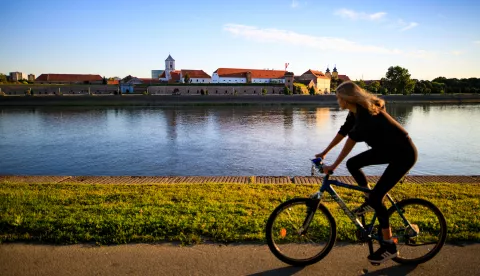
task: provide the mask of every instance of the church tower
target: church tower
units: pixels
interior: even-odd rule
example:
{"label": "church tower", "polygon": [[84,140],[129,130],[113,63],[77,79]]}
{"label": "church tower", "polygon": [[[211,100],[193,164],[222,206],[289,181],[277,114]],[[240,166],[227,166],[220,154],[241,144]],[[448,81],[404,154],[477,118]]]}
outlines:
{"label": "church tower", "polygon": [[325,76],[329,77],[330,78],[333,76],[331,75],[329,67],[327,65],[327,68],[325,72]]}
{"label": "church tower", "polygon": [[336,78],[334,79],[338,78],[338,72],[335,64],[333,71],[332,76],[333,74],[333,78]]}
{"label": "church tower", "polygon": [[170,72],[175,71],[175,60],[171,57],[170,53],[168,57],[165,61],[165,75],[168,80],[172,79],[171,78]]}

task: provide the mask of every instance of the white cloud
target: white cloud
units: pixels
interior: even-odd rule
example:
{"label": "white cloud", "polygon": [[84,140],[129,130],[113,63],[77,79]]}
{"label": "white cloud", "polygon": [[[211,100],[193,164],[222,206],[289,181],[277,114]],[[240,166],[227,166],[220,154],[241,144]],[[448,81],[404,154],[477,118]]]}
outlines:
{"label": "white cloud", "polygon": [[370,14],[363,12],[359,12],[352,10],[343,8],[335,12],[335,15],[353,20],[365,20],[374,21],[391,22],[388,26],[392,28],[398,28],[401,32],[417,27],[419,24],[416,22],[410,22],[408,23],[401,19],[397,20],[397,22],[393,22],[393,20],[389,20],[386,18],[387,12],[379,12]]}
{"label": "white cloud", "polygon": [[254,26],[250,26],[237,24],[227,24],[223,26],[224,30],[238,37],[260,42],[268,42],[281,43],[289,45],[301,46],[313,48],[321,50],[332,50],[344,52],[359,53],[371,53],[393,55],[401,55],[409,57],[424,58],[429,58],[436,55],[432,52],[421,50],[410,51],[406,52],[398,49],[391,49],[380,46],[362,44],[342,38],[334,37],[313,36],[290,31],[271,28],[259,28]]}
{"label": "white cloud", "polygon": [[399,19],[395,22],[393,22],[387,25],[387,28],[399,29],[399,31],[404,31],[417,27],[419,24],[415,22],[412,22],[408,23],[401,19]]}
{"label": "white cloud", "polygon": [[480,40],[476,41],[475,41],[472,43],[479,45],[480,45]]}
{"label": "white cloud", "polygon": [[417,24],[419,23],[414,22],[410,22],[407,26],[403,27],[400,31],[402,31],[402,32],[413,28],[419,25]]}
{"label": "white cloud", "polygon": [[459,56],[463,54],[463,51],[459,51],[458,50],[454,51],[451,51],[451,54],[457,56]]}
{"label": "white cloud", "polygon": [[292,0],[291,7],[294,8],[298,7],[299,5],[298,1],[296,0]]}
{"label": "white cloud", "polygon": [[353,10],[345,9],[340,9],[335,12],[335,15],[337,15],[341,17],[350,19],[355,20],[361,19],[362,20],[373,20],[371,21],[383,19],[382,18],[388,13],[384,12],[379,12],[371,14],[369,14],[362,12],[357,12]]}

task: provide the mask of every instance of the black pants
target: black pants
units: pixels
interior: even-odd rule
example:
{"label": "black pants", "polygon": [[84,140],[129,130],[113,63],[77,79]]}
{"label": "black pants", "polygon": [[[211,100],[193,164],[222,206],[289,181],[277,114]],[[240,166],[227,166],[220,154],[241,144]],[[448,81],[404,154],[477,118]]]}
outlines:
{"label": "black pants", "polygon": [[417,149],[409,137],[406,142],[400,145],[396,145],[386,149],[382,149],[372,148],[349,159],[346,164],[349,171],[359,185],[366,188],[368,185],[366,177],[361,168],[372,165],[387,164],[388,166],[371,192],[367,201],[375,209],[381,227],[385,229],[389,227],[389,222],[387,210],[383,202],[383,200],[387,192],[396,185],[399,180],[413,167],[417,159]]}

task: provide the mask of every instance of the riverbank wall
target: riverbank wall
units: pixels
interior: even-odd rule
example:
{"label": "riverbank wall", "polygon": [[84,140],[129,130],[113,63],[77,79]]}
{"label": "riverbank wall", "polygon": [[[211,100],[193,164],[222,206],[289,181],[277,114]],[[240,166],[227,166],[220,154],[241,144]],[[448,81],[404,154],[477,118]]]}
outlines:
{"label": "riverbank wall", "polygon": [[[337,105],[336,95],[229,95],[142,95],[134,94],[132,95],[65,95],[61,96],[47,95],[23,96],[0,96],[0,106],[154,106],[177,105],[241,105],[274,104],[309,105],[326,106]],[[473,103],[480,103],[480,94],[445,94],[441,95],[390,95],[380,96],[389,104],[450,104]]]}

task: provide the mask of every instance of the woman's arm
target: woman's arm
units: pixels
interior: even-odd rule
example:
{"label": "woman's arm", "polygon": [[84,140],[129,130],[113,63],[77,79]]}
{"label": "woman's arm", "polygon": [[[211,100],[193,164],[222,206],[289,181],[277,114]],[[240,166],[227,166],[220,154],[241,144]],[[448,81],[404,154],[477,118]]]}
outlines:
{"label": "woman's arm", "polygon": [[339,142],[343,140],[343,139],[353,128],[355,124],[355,116],[353,112],[349,112],[347,116],[346,120],[342,126],[341,125],[340,129],[337,134],[330,143],[324,151],[320,153],[315,155],[315,157],[325,159],[325,157],[330,150],[336,146]]}
{"label": "woman's arm", "polygon": [[325,172],[327,172],[334,171],[338,166],[352,150],[356,143],[355,141],[350,138],[348,138],[341,152],[334,163],[330,166],[328,166],[324,165],[323,168]]}
{"label": "woman's arm", "polygon": [[340,141],[342,141],[345,136],[344,136],[339,133],[337,133],[337,134],[330,143],[324,151],[320,153],[315,155],[315,157],[319,157],[323,159],[325,159],[325,157],[331,149],[335,147]]}

